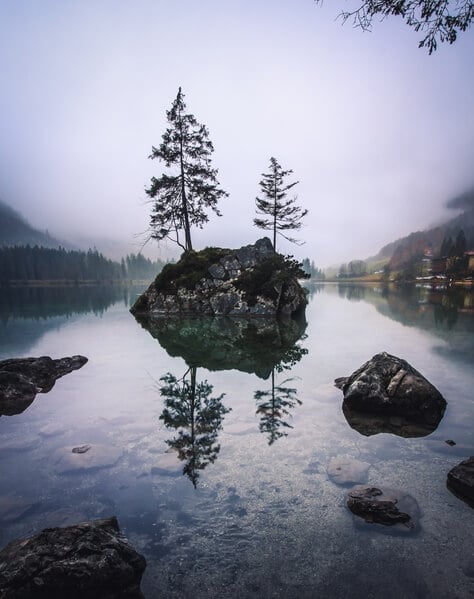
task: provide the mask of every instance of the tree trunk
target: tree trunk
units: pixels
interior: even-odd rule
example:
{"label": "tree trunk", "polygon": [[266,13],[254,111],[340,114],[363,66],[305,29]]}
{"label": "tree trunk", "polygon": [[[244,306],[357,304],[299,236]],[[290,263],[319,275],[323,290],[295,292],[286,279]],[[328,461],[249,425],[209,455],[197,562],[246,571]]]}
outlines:
{"label": "tree trunk", "polygon": [[191,240],[190,227],[187,203],[185,181],[184,175],[183,150],[183,134],[181,120],[179,121],[180,133],[180,165],[181,181],[181,185],[182,207],[184,220],[185,238],[185,250],[188,251],[193,249]]}
{"label": "tree trunk", "polygon": [[276,181],[274,184],[274,201],[273,222],[273,244],[274,250],[276,253],[276,229],[277,209],[277,196]]}

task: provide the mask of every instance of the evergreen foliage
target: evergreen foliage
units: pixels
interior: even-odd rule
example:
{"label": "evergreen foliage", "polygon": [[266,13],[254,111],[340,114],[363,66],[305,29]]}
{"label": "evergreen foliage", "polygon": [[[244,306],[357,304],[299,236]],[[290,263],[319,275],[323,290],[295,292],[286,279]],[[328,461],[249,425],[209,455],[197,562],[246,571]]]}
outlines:
{"label": "evergreen foliage", "polygon": [[467,248],[467,244],[465,235],[463,230],[461,229],[458,234],[456,238],[456,241],[454,247],[455,256],[460,257],[462,257]]}
{"label": "evergreen foliage", "polygon": [[189,368],[187,373],[181,379],[177,379],[173,374],[167,373],[159,379],[164,383],[160,388],[160,393],[164,400],[164,408],[160,418],[168,429],[174,429],[178,434],[173,439],[167,440],[167,444],[177,451],[178,458],[184,462],[183,473],[187,475],[196,488],[200,472],[209,464],[214,462],[217,458],[221,447],[217,442],[219,432],[222,428],[223,416],[231,410],[223,405],[224,393],[216,397],[210,397],[214,387],[205,380],[197,383],[197,368]]}
{"label": "evergreen foliage", "polygon": [[316,267],[315,262],[305,257],[302,261],[302,268],[309,278],[314,279],[321,281],[325,281],[325,274],[323,269]]}
{"label": "evergreen foliage", "polygon": [[290,242],[299,244],[298,240],[286,236],[280,231],[295,230],[299,230],[302,225],[301,219],[307,214],[307,210],[295,205],[296,196],[287,200],[287,194],[294,186],[298,184],[298,181],[285,184],[285,178],[293,173],[292,169],[285,171],[274,157],[270,157],[269,173],[263,173],[262,178],[259,184],[261,188],[263,197],[256,197],[256,213],[262,215],[266,218],[254,218],[254,224],[261,229],[273,231],[273,247],[276,252],[276,238],[277,232]]}
{"label": "evergreen foliage", "polygon": [[[427,47],[429,54],[437,49],[438,42],[451,44],[455,42],[459,33],[467,30],[474,18],[474,2],[470,0],[365,0],[353,11],[342,11],[341,15],[344,21],[352,20],[355,26],[360,27],[364,30],[370,30],[374,19],[378,17],[382,19],[391,16],[399,16],[403,18],[407,25],[425,34],[424,38],[420,40],[419,47]],[[315,0],[321,4],[322,0]]]}
{"label": "evergreen foliage", "polygon": [[198,252],[192,251],[184,252],[180,259],[177,263],[169,263],[165,265],[155,280],[155,287],[157,291],[174,293],[181,287],[189,290],[193,290],[198,282],[203,278],[209,276],[208,269],[211,265],[219,261],[219,259],[228,255],[230,250],[219,248],[210,247]]}
{"label": "evergreen foliage", "polygon": [[[198,123],[193,114],[187,114],[183,91],[179,88],[178,94],[167,114],[169,126],[164,133],[159,147],[152,147],[152,152],[149,158],[162,160],[170,174],[164,173],[158,178],[152,176],[151,185],[145,192],[154,202],[150,221],[151,237],[159,241],[169,237],[185,250],[192,250],[191,226],[201,227],[209,220],[205,210],[209,208],[220,216],[217,206],[219,199],[229,194],[220,189],[217,179],[217,170],[211,167],[211,155],[214,149],[206,127]],[[184,243],[180,240],[179,231],[184,231]]]}
{"label": "evergreen foliage", "polygon": [[287,436],[285,429],[293,428],[287,420],[291,415],[291,411],[295,406],[303,404],[297,397],[297,389],[285,385],[295,379],[291,378],[285,379],[281,384],[277,385],[275,381],[275,369],[273,369],[271,378],[272,386],[270,390],[259,390],[254,392],[254,396],[257,406],[256,414],[260,416],[259,431],[267,435],[269,446],[282,437]]}
{"label": "evergreen foliage", "polygon": [[294,278],[299,279],[309,277],[302,268],[300,263],[291,256],[285,256],[276,253],[261,261],[253,268],[243,272],[235,284],[237,288],[244,292],[244,299],[250,306],[255,305],[258,296],[264,297],[274,301],[278,298],[282,285]]}
{"label": "evergreen foliage", "polygon": [[142,255],[130,254],[120,263],[108,259],[96,250],[83,251],[67,250],[63,248],[55,249],[28,245],[26,246],[0,247],[0,283],[6,283],[12,281],[94,281],[99,282],[132,279],[152,279],[163,266],[161,261],[153,262]]}
{"label": "evergreen foliage", "polygon": [[338,278],[354,278],[361,277],[367,275],[367,265],[365,261],[361,260],[354,260],[346,264],[341,264],[339,269]]}

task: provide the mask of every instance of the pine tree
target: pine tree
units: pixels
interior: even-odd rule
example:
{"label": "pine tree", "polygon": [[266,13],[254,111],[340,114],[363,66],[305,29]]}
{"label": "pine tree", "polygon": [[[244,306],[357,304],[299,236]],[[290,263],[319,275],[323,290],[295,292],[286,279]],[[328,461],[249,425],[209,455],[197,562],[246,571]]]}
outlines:
{"label": "pine tree", "polygon": [[458,234],[456,238],[454,251],[456,256],[461,257],[464,255],[467,246],[465,234],[463,230],[461,229]]}
{"label": "pine tree", "polygon": [[273,244],[275,252],[276,250],[276,238],[277,232],[290,242],[299,244],[298,240],[286,236],[280,231],[285,230],[299,230],[302,225],[301,219],[307,214],[307,210],[295,205],[296,196],[289,199],[286,198],[288,191],[298,184],[298,181],[286,184],[284,182],[285,178],[294,172],[291,170],[284,171],[276,159],[271,157],[269,167],[271,172],[262,174],[262,179],[259,184],[261,188],[263,197],[256,197],[257,214],[265,215],[268,218],[254,218],[254,224],[259,228],[273,231]]}
{"label": "pine tree", "polygon": [[[214,150],[205,125],[199,124],[193,114],[186,113],[186,106],[181,88],[179,88],[178,94],[167,114],[167,118],[170,125],[164,132],[160,146],[152,148],[151,159],[160,159],[171,172],[165,173],[158,178],[152,177],[150,187],[145,191],[154,201],[150,223],[151,237],[159,241],[169,237],[185,250],[192,250],[191,225],[201,228],[209,220],[205,211],[208,207],[220,216],[217,204],[219,199],[229,194],[220,189],[217,179],[217,170],[211,167],[211,155]],[[179,237],[179,231],[184,231],[184,244]]]}

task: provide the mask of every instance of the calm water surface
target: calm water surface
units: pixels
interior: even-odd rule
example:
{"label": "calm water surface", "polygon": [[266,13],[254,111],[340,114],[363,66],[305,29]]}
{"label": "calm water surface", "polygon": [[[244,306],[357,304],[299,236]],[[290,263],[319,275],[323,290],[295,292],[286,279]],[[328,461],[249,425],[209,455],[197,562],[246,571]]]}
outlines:
{"label": "calm water surface", "polygon": [[[142,587],[147,598],[317,598],[321,597],[474,598],[474,510],[446,489],[446,472],[474,452],[474,313],[471,292],[451,294],[420,289],[387,292],[379,288],[328,285],[311,289],[306,322],[288,328],[225,320],[172,322],[152,326],[138,323],[127,309],[139,290],[90,289],[70,290],[2,290],[0,296],[0,357],[87,355],[89,362],[80,370],[61,378],[48,394],[42,394],[21,414],[0,417],[0,546],[48,527],[72,524],[82,520],[116,515],[128,540],[148,560]],[[370,437],[351,427],[342,411],[342,393],[332,385],[335,378],[348,375],[374,354],[384,350],[408,360],[440,390],[449,403],[443,419],[432,434],[407,438],[384,432],[369,423]],[[355,520],[345,506],[346,487],[333,483],[326,470],[334,457],[353,458],[370,464],[368,483],[405,490],[417,500],[422,514],[418,534],[406,535]],[[90,443],[89,462],[70,462],[71,448]]]}

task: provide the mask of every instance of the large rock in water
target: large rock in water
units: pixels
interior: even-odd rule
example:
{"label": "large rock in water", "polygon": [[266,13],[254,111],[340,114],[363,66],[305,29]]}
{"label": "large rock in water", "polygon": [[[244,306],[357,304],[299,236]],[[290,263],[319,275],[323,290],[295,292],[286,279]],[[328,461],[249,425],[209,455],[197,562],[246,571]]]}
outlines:
{"label": "large rock in water", "polygon": [[117,518],[112,518],[87,522],[68,527],[45,529],[37,536],[11,542],[0,553],[0,598],[5,599],[142,599],[143,595],[140,590],[141,577],[146,566],[145,558],[139,554],[121,537]]}
{"label": "large rock in water", "polygon": [[87,362],[87,357],[77,355],[76,356],[53,359],[47,356],[36,358],[16,358],[0,361],[0,415],[12,415],[21,413],[32,403],[37,393],[46,393],[52,389],[57,379],[71,372],[80,368]]}
{"label": "large rock in water", "polygon": [[438,424],[445,410],[446,402],[441,393],[418,372],[404,360],[384,352],[376,355],[348,377],[336,379],[335,384],[344,392],[344,404],[350,409],[365,413],[380,414],[386,416],[401,416]]}
{"label": "large rock in water", "polygon": [[450,470],[447,476],[447,487],[451,490],[458,496],[465,500],[472,507],[474,507],[474,456],[471,456]]}
{"label": "large rock in water", "polygon": [[175,264],[167,264],[149,287],[138,299],[131,309],[132,314],[154,316],[166,315],[187,316],[191,315],[234,316],[289,316],[303,310],[307,303],[305,291],[299,283],[297,277],[304,274],[295,263],[274,252],[272,244],[268,238],[262,238],[254,244],[235,249],[207,248],[199,252],[190,251],[183,254],[179,262]]}

